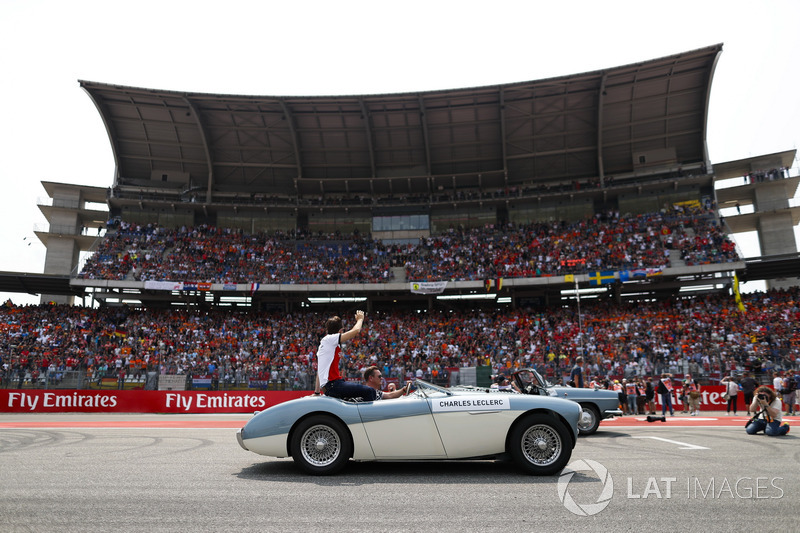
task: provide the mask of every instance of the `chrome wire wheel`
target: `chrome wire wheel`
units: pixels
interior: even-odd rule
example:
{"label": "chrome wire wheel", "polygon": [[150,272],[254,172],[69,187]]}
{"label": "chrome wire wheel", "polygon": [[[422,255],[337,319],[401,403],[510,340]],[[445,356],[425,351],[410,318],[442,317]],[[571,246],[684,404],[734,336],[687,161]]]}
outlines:
{"label": "chrome wire wheel", "polygon": [[548,466],[552,464],[560,458],[562,454],[562,440],[559,434],[552,426],[543,424],[538,424],[530,426],[523,434],[521,441],[521,450],[525,459],[535,466]]}
{"label": "chrome wire wheel", "polygon": [[337,433],[332,427],[322,424],[318,424],[307,429],[303,434],[300,441],[300,450],[304,459],[311,465],[318,467],[325,467],[334,463],[339,456],[342,450],[342,443]]}
{"label": "chrome wire wheel", "polygon": [[594,406],[585,405],[581,405],[582,411],[578,421],[578,429],[582,435],[589,435],[595,433],[599,427],[600,419],[599,413]]}

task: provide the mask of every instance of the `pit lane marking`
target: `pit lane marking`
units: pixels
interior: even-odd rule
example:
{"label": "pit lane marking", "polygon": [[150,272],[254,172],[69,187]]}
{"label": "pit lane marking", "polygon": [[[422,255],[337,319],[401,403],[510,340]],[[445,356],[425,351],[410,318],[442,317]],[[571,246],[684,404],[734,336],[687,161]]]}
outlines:
{"label": "pit lane marking", "polygon": [[673,444],[680,446],[679,450],[680,449],[689,450],[707,450],[711,448],[701,446],[672,440],[654,436],[635,436],[631,438],[640,439],[644,439],[646,438],[658,440]]}

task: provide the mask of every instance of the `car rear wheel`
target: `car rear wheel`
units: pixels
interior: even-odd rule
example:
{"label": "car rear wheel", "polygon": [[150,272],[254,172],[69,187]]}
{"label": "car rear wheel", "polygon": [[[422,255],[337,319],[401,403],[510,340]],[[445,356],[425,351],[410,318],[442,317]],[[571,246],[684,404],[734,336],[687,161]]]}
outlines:
{"label": "car rear wheel", "polygon": [[583,436],[592,434],[596,432],[600,423],[600,417],[598,409],[592,405],[587,405],[581,404],[582,412],[578,424],[579,434]]}
{"label": "car rear wheel", "polygon": [[514,426],[509,437],[509,452],[516,463],[528,473],[536,475],[553,475],[563,470],[570,458],[572,446],[568,428],[559,420],[553,416],[541,414],[533,414],[526,417]]}
{"label": "car rear wheel", "polygon": [[305,472],[316,475],[329,475],[339,472],[347,463],[352,453],[352,442],[345,426],[338,420],[328,416],[313,416],[304,420],[295,428],[290,445],[291,454],[294,461]]}

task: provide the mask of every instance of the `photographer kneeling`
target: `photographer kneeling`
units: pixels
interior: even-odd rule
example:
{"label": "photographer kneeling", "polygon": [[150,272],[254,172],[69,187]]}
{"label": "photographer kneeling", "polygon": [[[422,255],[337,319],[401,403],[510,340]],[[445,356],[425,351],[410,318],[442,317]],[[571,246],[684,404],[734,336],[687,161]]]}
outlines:
{"label": "photographer kneeling", "polygon": [[758,413],[746,427],[746,432],[751,435],[764,431],[767,436],[778,436],[787,434],[789,431],[789,424],[782,424],[782,406],[781,401],[770,387],[762,386],[757,388],[750,409],[753,412]]}

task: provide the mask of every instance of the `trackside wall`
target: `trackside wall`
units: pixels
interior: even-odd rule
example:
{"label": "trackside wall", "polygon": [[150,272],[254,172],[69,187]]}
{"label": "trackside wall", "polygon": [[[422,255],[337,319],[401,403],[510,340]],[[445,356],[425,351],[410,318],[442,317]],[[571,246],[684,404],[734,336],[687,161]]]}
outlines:
{"label": "trackside wall", "polygon": [[251,413],[257,410],[263,410],[279,403],[309,395],[310,391],[240,391],[218,392],[186,391],[135,391],[51,390],[12,390],[2,389],[0,393],[0,412],[17,413],[64,413],[68,412],[83,413],[181,413],[185,414],[240,413]]}

